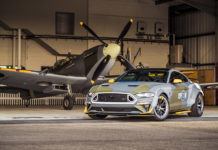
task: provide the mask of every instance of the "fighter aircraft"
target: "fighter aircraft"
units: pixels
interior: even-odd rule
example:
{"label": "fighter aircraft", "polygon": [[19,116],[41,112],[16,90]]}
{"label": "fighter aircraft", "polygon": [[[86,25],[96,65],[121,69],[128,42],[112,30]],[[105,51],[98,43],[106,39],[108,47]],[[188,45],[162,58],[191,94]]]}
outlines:
{"label": "fighter aircraft", "polygon": [[109,72],[117,59],[125,66],[129,69],[135,68],[130,62],[120,55],[120,47],[119,43],[124,37],[127,33],[133,21],[131,18],[125,26],[117,39],[114,43],[107,44],[95,34],[95,32],[88,27],[85,23],[81,22],[79,24],[83,27],[98,40],[102,43],[102,44],[89,49],[84,51],[81,55],[74,59],[69,56],[66,59],[58,61],[53,67],[52,69],[46,69],[40,72],[34,71],[14,69],[10,69],[0,68],[0,84],[6,85],[0,88],[0,92],[15,93],[20,92],[21,98],[27,101],[26,106],[28,106],[30,98],[37,98],[57,95],[67,93],[67,96],[64,97],[63,105],[64,109],[68,110],[72,109],[75,97],[72,93],[83,93],[93,85],[99,76],[103,76]]}

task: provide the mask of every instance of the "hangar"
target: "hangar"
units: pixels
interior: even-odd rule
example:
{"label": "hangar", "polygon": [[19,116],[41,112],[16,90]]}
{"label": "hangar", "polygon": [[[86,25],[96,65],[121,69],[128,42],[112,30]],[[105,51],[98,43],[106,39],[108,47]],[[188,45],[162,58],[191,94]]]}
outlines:
{"label": "hangar", "polygon": [[[46,68],[54,65],[57,61],[66,57],[69,52],[74,58],[85,50],[100,44],[94,37],[80,26],[79,22],[83,21],[105,41],[109,43],[113,43],[126,22],[131,18],[135,20],[128,33],[123,39],[121,43],[121,54],[127,58],[136,66],[142,65],[146,67],[155,68],[175,68],[179,70],[190,70],[194,73],[190,76],[202,83],[217,82],[217,67],[217,37],[216,33],[217,29],[216,1],[204,2],[206,1],[166,0],[161,0],[151,1],[147,0],[109,1],[102,1],[98,0],[90,1],[85,0],[79,1],[71,1],[67,0],[60,3],[59,1],[39,1],[35,2],[22,0],[14,2],[15,1],[2,1],[0,12],[0,33],[1,55],[0,64],[2,67],[15,68],[40,71]],[[0,104],[3,105],[12,105],[15,103],[24,104],[19,99],[19,95],[7,95],[2,94]],[[205,104],[210,105],[217,105],[218,103],[215,90],[205,91]],[[124,72],[125,68],[117,61],[113,68],[108,75],[118,75]],[[32,105],[42,105],[50,103],[45,100],[32,100]],[[51,97],[50,102],[56,105],[61,105],[60,97]],[[84,96],[79,94],[78,100]],[[14,100],[7,99],[13,96]]]}
{"label": "hangar", "polygon": [[[213,83],[218,82],[218,0],[212,0],[92,0],[0,0],[0,7],[0,139],[0,149],[4,150],[11,149],[109,149],[211,149],[217,149],[218,115],[218,93],[217,86],[212,84],[212,90],[204,90],[204,98],[205,110],[202,117],[187,117],[187,114],[180,114],[169,116],[165,122],[155,122],[149,116],[145,118],[112,116],[102,120],[91,120],[83,113],[84,105],[87,93],[78,92],[81,87],[85,87],[87,81],[88,87],[97,84],[121,74],[130,68],[166,68],[179,70],[194,82],[203,83]],[[41,88],[52,87],[63,92],[59,95],[52,95],[34,98],[34,89],[26,90],[27,85],[36,82]],[[67,97],[73,95],[75,101],[73,109],[67,111],[62,108]],[[12,88],[3,84],[7,81],[5,70],[14,75],[9,80],[10,85],[21,83],[24,91],[17,90],[18,85]],[[75,66],[74,60],[80,62],[70,75],[60,69]],[[18,79],[19,73],[32,73],[37,76],[26,76]],[[110,46],[118,51],[113,53],[105,47]],[[106,67],[113,56],[113,65]],[[54,78],[58,84],[52,84],[52,80],[44,80]],[[181,98],[185,99],[184,93],[179,93]],[[70,80],[75,86],[67,85]],[[28,99],[21,98],[27,93]],[[78,78],[71,77],[76,73]],[[58,73],[51,76],[52,71]],[[24,83],[23,79],[30,80]],[[101,76],[103,71],[105,75]],[[89,68],[88,72],[85,67]]]}

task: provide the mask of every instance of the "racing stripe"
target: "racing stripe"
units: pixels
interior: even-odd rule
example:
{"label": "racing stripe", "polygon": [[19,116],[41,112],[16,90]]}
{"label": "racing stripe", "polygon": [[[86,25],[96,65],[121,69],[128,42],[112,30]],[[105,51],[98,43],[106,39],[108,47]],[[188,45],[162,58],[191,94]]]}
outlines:
{"label": "racing stripe", "polygon": [[111,92],[114,90],[110,87],[104,86],[96,86],[91,89],[91,93],[105,92]]}

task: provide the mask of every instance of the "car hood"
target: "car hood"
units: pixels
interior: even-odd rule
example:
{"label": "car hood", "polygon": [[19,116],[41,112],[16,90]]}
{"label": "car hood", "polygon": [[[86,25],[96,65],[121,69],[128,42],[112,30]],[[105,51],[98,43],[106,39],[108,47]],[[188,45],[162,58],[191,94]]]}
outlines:
{"label": "car hood", "polygon": [[134,94],[146,92],[149,92],[152,87],[164,84],[166,83],[150,82],[115,82],[113,83],[107,83],[96,86],[93,87],[90,92],[94,93],[105,92],[121,92]]}

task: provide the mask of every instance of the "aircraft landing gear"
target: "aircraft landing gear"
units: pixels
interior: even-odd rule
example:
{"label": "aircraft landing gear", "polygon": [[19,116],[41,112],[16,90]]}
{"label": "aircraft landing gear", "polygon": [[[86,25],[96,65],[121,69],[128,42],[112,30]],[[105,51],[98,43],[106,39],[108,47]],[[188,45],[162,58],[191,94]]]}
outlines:
{"label": "aircraft landing gear", "polygon": [[66,95],[63,102],[63,106],[65,110],[72,110],[73,106],[75,102],[75,98],[76,97],[72,96],[67,95],[67,97]]}
{"label": "aircraft landing gear", "polygon": [[72,93],[71,85],[69,84],[67,85],[68,95],[64,97],[63,106],[65,110],[72,110],[73,106],[75,102],[75,98]]}

